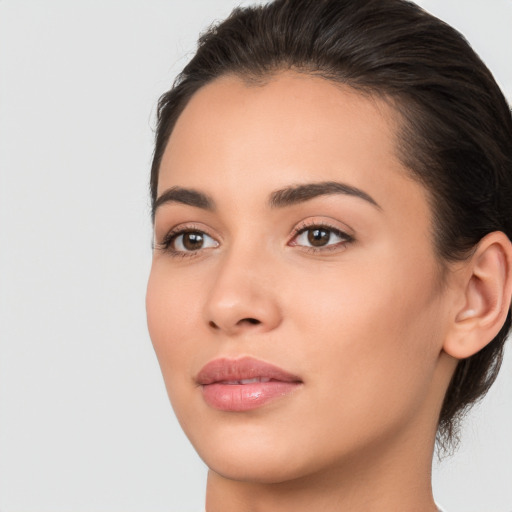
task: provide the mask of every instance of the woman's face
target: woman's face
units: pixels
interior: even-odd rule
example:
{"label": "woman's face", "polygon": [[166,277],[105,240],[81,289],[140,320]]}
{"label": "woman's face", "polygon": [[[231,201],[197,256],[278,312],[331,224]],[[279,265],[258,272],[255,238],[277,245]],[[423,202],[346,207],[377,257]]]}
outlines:
{"label": "woman's face", "polygon": [[175,126],[161,164],[155,220],[155,251],[146,300],[149,329],[174,410],[186,434],[211,470],[229,478],[274,483],[343,465],[347,461],[382,453],[397,441],[435,433],[435,419],[444,389],[440,371],[449,287],[441,285],[432,242],[431,217],[424,188],[409,178],[395,151],[396,118],[388,105],[322,79],[287,72],[276,76],[264,85],[248,85],[234,77],[224,77],[202,88],[190,101]]}

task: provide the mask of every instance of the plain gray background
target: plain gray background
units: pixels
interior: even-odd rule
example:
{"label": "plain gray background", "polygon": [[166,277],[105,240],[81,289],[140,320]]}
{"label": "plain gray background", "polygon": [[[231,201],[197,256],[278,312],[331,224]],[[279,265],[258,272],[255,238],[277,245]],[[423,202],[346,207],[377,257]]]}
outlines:
{"label": "plain gray background", "polygon": [[[151,228],[149,215],[148,178],[156,101],[192,53],[198,33],[216,19],[221,19],[239,2],[232,0],[102,0],[79,2],[64,0],[0,0],[0,509],[4,512],[185,512],[203,509],[205,469],[179,428],[172,414],[146,329],[144,305],[145,285],[150,263]],[[512,506],[512,352],[510,345],[501,377],[481,407],[471,414],[458,455],[433,468],[436,499],[450,512],[511,512]],[[421,4],[462,31],[491,68],[510,101],[512,97],[512,0],[423,0]]]}

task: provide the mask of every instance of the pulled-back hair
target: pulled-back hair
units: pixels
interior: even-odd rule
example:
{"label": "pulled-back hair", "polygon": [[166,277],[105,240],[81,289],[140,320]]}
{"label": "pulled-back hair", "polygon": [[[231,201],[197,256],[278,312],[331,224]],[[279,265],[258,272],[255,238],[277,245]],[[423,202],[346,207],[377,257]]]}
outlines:
{"label": "pulled-back hair", "polygon": [[[398,136],[398,155],[413,177],[422,183],[428,192],[434,221],[434,242],[439,261],[443,264],[467,258],[480,240],[491,231],[502,231],[512,240],[512,119],[509,106],[491,74],[460,33],[411,2],[403,0],[277,0],[266,5],[235,9],[225,21],[211,28],[200,37],[196,54],[177,78],[172,88],[159,99],[155,152],[151,172],[151,195],[153,207],[156,199],[160,162],[175,123],[193,94],[206,84],[224,75],[235,75],[251,83],[265,83],[274,73],[289,69],[319,76],[331,81],[348,85],[362,93],[381,97],[392,105],[401,121]],[[493,341],[475,355],[459,362],[448,389],[439,419],[438,438],[446,442],[454,439],[460,419],[468,409],[486,393],[496,377],[502,361],[504,345],[511,323],[510,310],[505,323]]]}

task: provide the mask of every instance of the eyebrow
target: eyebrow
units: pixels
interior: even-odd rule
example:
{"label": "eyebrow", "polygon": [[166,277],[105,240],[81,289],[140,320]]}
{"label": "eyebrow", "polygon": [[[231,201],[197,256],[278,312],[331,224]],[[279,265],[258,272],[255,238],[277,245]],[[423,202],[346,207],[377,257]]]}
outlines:
{"label": "eyebrow", "polygon": [[310,200],[319,196],[339,194],[357,197],[366,201],[380,210],[382,209],[378,203],[368,194],[360,189],[343,183],[331,181],[326,182],[302,184],[284,188],[273,192],[270,196],[269,201],[269,205],[273,208],[278,208],[290,206]]}
{"label": "eyebrow", "polygon": [[153,207],[153,218],[156,211],[161,205],[175,202],[211,211],[215,210],[215,203],[211,197],[194,189],[190,189],[177,186],[168,189],[161,194],[156,200]]}
{"label": "eyebrow", "polygon": [[[362,190],[353,186],[338,182],[332,181],[312,183],[295,185],[283,188],[272,192],[269,197],[268,203],[271,208],[282,208],[308,201],[319,196],[339,194],[356,197],[364,200],[379,209],[381,209],[380,205],[368,194]],[[164,204],[176,202],[210,211],[215,211],[215,202],[210,196],[197,190],[176,186],[168,189],[161,194],[155,202],[153,209],[153,218],[157,209]]]}

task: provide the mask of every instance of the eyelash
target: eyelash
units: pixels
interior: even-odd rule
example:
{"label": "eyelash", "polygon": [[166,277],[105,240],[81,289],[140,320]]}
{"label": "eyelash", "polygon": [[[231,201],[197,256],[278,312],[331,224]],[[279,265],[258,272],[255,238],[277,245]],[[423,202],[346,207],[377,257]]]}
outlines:
{"label": "eyelash", "polygon": [[[294,229],[292,235],[292,241],[302,234],[310,230],[317,229],[322,229],[328,231],[344,241],[324,246],[316,247],[293,244],[294,247],[299,247],[304,251],[312,253],[326,252],[335,251],[355,241],[353,237],[345,232],[333,226],[323,223],[307,222],[301,224]],[[154,247],[167,253],[174,257],[180,258],[187,257],[194,257],[203,249],[199,249],[194,251],[182,251],[174,249],[173,245],[176,239],[180,236],[189,233],[200,233],[214,239],[207,233],[198,227],[192,225],[190,226],[177,228],[172,230],[167,233],[161,243],[155,245]]]}
{"label": "eyelash", "polygon": [[327,231],[344,240],[341,242],[319,247],[293,245],[299,247],[303,250],[310,253],[329,252],[338,250],[342,247],[346,246],[355,241],[354,237],[341,230],[340,229],[325,223],[313,222],[305,222],[294,228],[292,239],[293,240],[305,232],[315,229],[322,229]]}
{"label": "eyelash", "polygon": [[201,249],[194,251],[180,251],[173,248],[173,244],[178,237],[185,234],[190,233],[200,233],[206,235],[211,238],[208,234],[202,229],[193,225],[190,226],[177,228],[173,229],[166,234],[163,239],[161,243],[156,244],[156,248],[168,253],[173,257],[181,258],[182,257],[192,257],[198,254]]}

